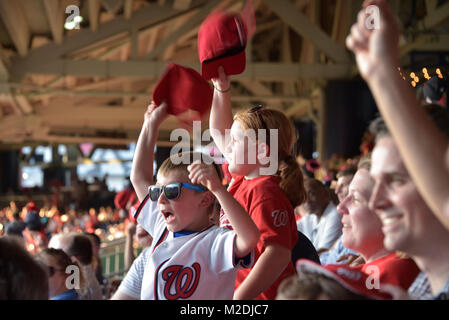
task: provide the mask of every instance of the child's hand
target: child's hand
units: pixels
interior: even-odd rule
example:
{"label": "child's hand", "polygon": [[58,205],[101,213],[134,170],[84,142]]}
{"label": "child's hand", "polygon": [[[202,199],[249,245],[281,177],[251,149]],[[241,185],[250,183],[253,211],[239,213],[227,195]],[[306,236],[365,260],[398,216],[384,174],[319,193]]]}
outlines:
{"label": "child's hand", "polygon": [[219,65],[218,70],[218,74],[219,78],[213,78],[211,79],[215,88],[219,90],[221,92],[228,92],[230,88],[230,78],[226,75],[223,67]]}
{"label": "child's hand", "polygon": [[157,107],[153,101],[152,101],[150,105],[147,108],[147,110],[144,116],[145,120],[145,122],[149,122],[151,125],[159,127],[162,123],[168,116],[167,105],[165,102],[162,103],[158,106]]}
{"label": "child's hand", "polygon": [[200,162],[200,161],[196,161],[188,167],[189,175],[189,179],[195,184],[202,184],[213,193],[223,187],[221,182],[215,169],[213,165],[208,165]]}

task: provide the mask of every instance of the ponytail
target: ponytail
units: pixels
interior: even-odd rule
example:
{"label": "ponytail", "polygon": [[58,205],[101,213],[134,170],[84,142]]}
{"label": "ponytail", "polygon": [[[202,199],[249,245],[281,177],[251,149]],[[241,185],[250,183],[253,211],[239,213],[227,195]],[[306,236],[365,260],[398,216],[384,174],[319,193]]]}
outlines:
{"label": "ponytail", "polygon": [[279,175],[281,178],[280,187],[284,192],[289,200],[293,208],[305,202],[307,198],[307,194],[305,190],[304,183],[304,178],[301,170],[299,165],[295,159],[291,156],[287,156],[283,161],[283,166],[282,164],[279,171]]}

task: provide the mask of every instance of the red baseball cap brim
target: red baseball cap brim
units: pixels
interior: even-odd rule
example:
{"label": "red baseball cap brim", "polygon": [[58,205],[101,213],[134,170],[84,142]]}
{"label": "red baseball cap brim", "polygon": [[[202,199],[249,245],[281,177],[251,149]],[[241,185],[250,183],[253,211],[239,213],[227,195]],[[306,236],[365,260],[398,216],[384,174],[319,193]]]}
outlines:
{"label": "red baseball cap brim", "polygon": [[348,290],[357,294],[376,300],[392,300],[392,295],[374,288],[372,289],[367,288],[366,283],[367,275],[360,270],[343,265],[330,265],[322,266],[312,261],[305,259],[301,259],[296,262],[296,267],[298,274],[303,273],[312,273],[321,274],[335,280]]}
{"label": "red baseball cap brim", "polygon": [[218,67],[222,66],[226,75],[230,76],[231,75],[235,75],[243,73],[246,67],[246,57],[244,49],[239,53],[234,55],[221,58],[205,62],[202,63],[201,68],[201,74],[205,80],[209,80],[214,78],[218,78]]}

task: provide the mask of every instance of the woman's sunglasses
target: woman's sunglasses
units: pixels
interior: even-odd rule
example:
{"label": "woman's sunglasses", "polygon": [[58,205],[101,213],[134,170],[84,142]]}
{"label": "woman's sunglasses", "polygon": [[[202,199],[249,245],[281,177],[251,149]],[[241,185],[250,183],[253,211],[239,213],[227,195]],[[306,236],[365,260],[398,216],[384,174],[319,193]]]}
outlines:
{"label": "woman's sunglasses", "polygon": [[203,187],[186,183],[179,183],[172,183],[162,186],[157,186],[157,185],[149,187],[149,193],[151,201],[157,201],[163,191],[165,197],[169,200],[176,200],[180,197],[182,187],[183,187],[200,192],[205,192],[207,189]]}
{"label": "woman's sunglasses", "polygon": [[62,269],[56,269],[56,268],[52,266],[48,266],[49,276],[49,277],[53,277],[56,272],[59,271],[65,271]]}

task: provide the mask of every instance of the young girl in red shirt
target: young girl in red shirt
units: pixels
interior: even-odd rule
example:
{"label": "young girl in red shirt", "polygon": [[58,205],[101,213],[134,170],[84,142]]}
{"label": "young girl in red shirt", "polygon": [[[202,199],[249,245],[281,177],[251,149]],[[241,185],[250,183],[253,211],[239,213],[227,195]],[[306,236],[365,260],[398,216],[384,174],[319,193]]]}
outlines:
{"label": "young girl in red shirt", "polygon": [[[229,164],[228,169],[233,178],[228,190],[249,214],[262,233],[256,248],[254,268],[239,271],[237,276],[234,299],[275,299],[280,282],[285,278],[295,273],[291,258],[291,252],[298,239],[297,228],[293,208],[304,202],[306,195],[303,184],[303,176],[299,166],[292,154],[295,138],[294,130],[292,124],[282,112],[275,110],[258,107],[236,114],[233,118],[230,99],[230,80],[220,66],[218,79],[212,79],[215,88],[210,118],[210,125],[212,137]],[[221,211],[220,226],[229,226],[225,212]]]}

